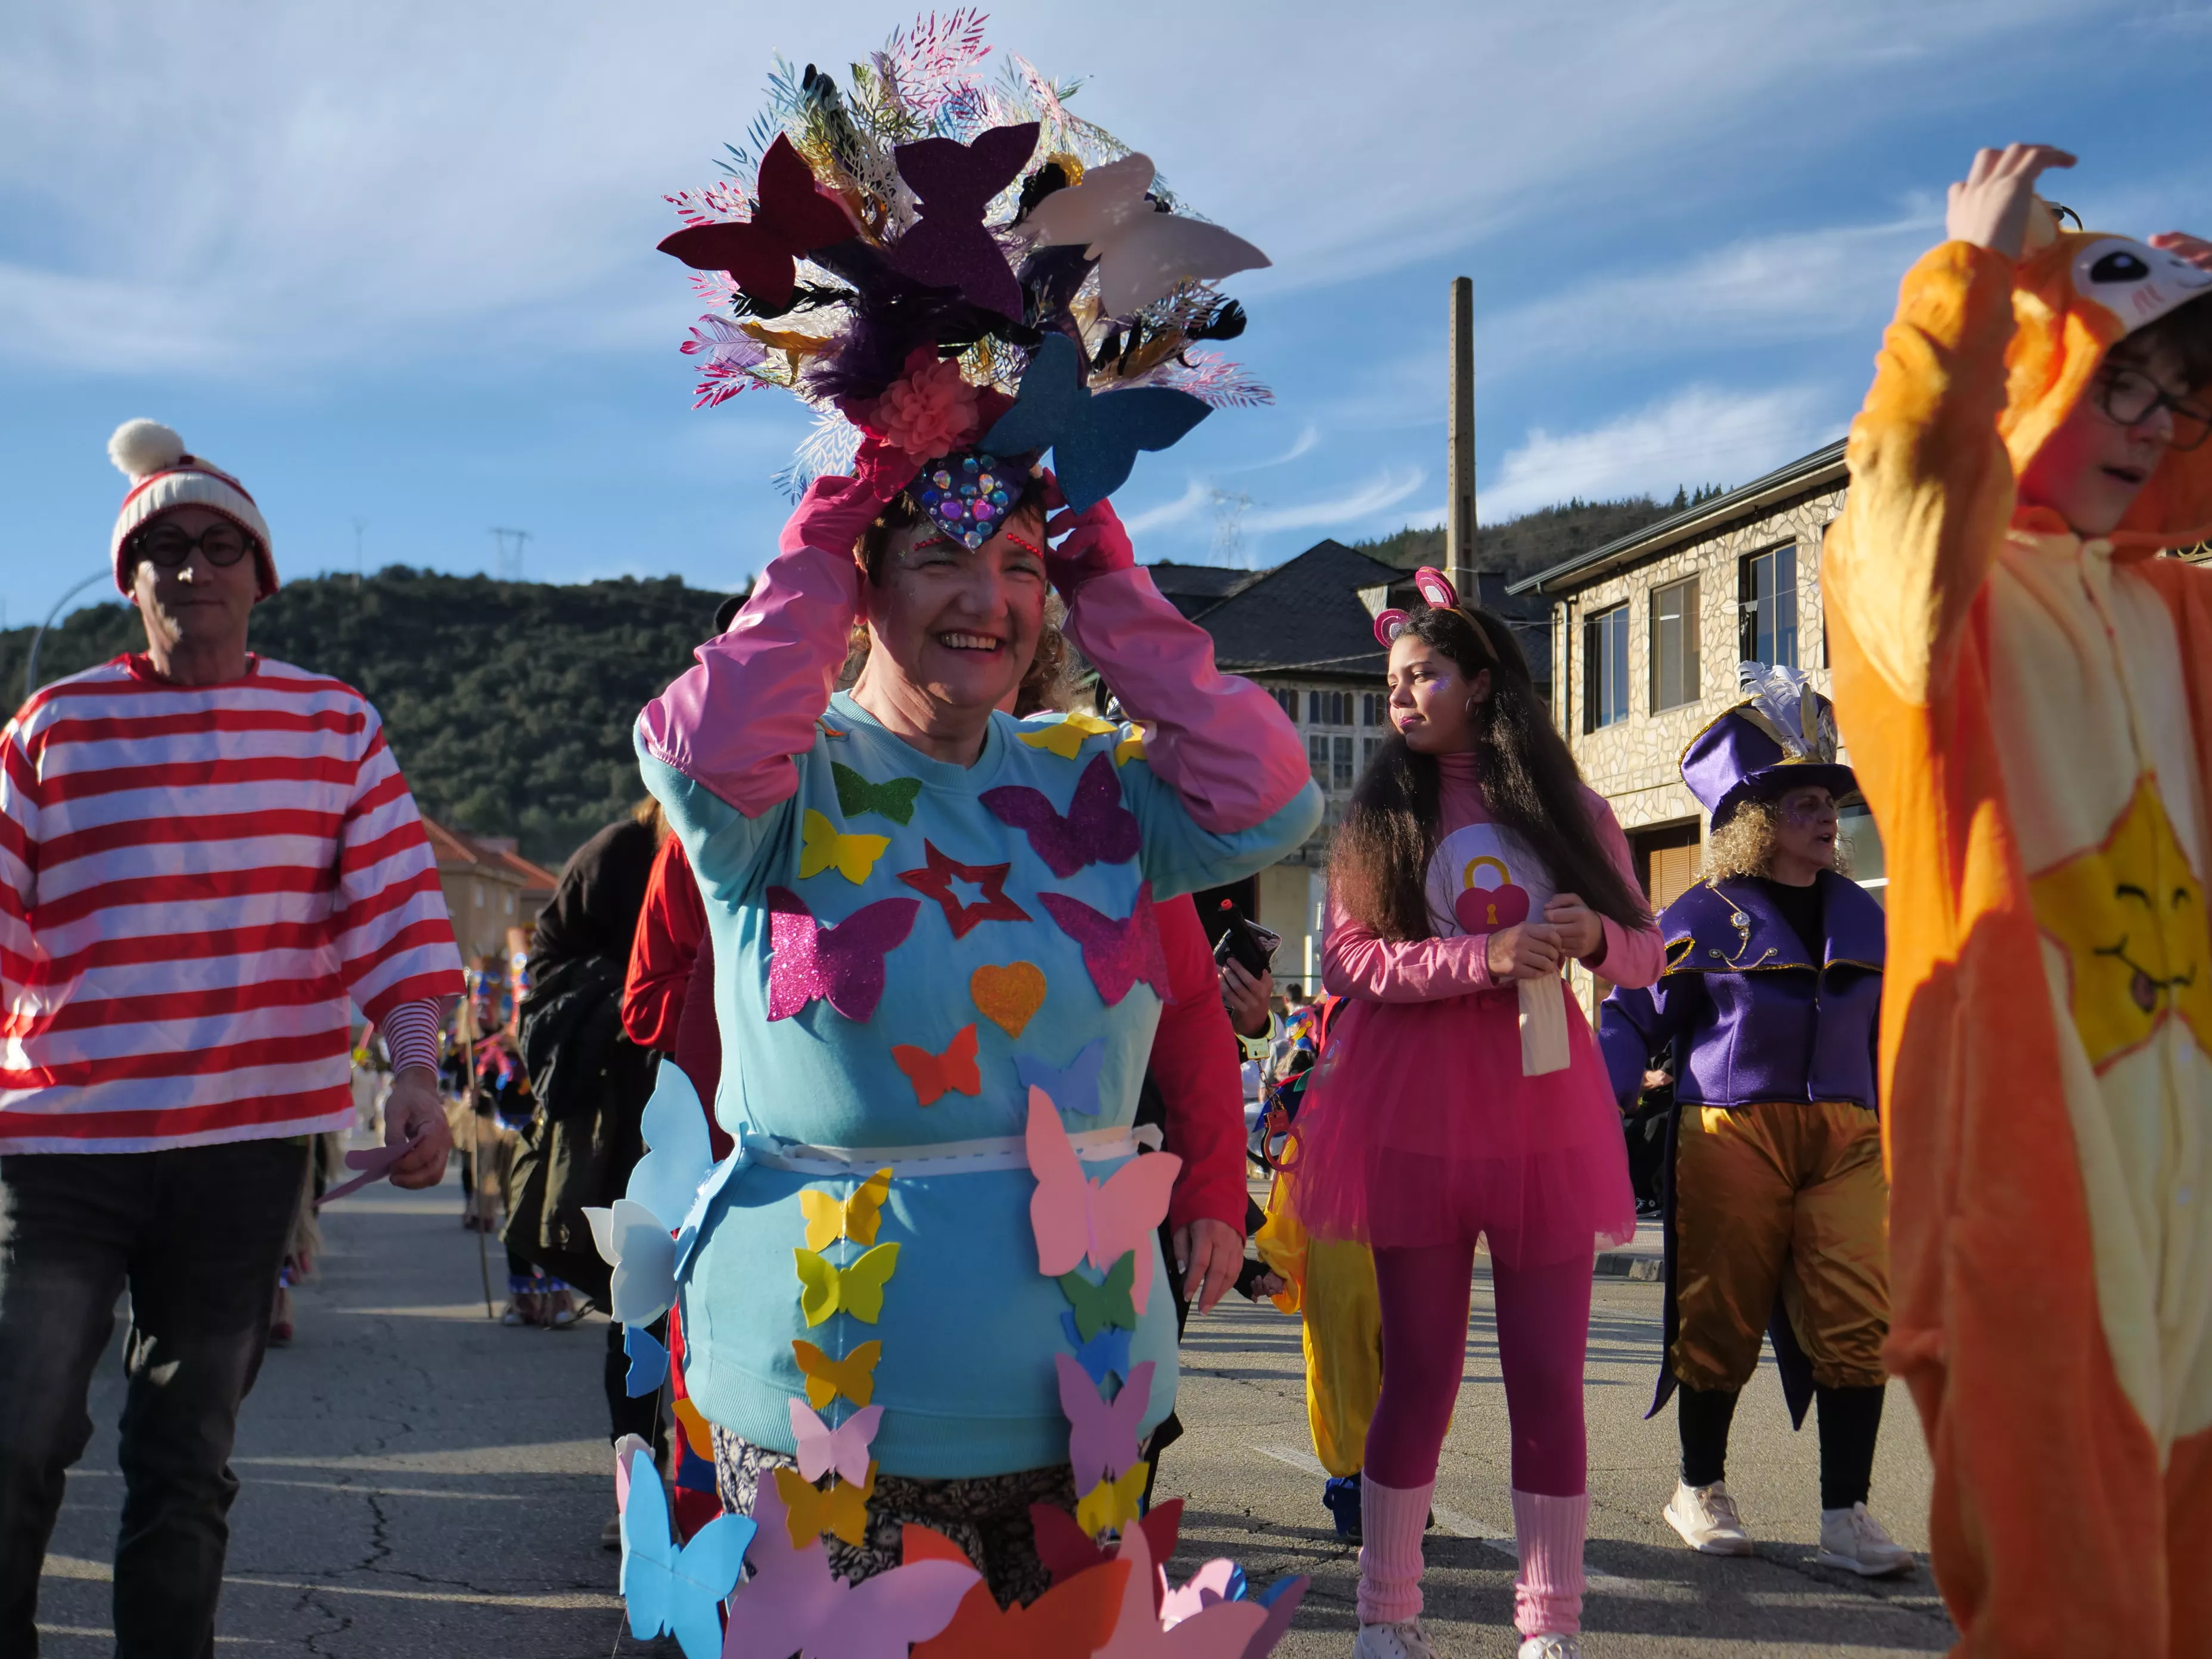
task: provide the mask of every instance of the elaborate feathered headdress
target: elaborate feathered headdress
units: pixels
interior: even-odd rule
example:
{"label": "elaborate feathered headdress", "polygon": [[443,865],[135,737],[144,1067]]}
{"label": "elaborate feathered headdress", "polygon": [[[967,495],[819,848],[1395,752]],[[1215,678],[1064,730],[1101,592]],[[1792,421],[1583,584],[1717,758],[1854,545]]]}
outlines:
{"label": "elaborate feathered headdress", "polygon": [[1002,460],[1028,461],[1050,448],[1063,492],[1079,510],[1120,487],[1139,450],[1166,448],[1217,406],[1272,402],[1271,392],[1200,344],[1241,334],[1245,313],[1213,286],[1222,276],[1269,263],[1251,244],[1180,210],[1146,158],[1066,108],[1076,84],[1054,82],[1015,56],[995,81],[984,77],[983,15],[968,8],[898,31],[840,85],[811,64],[800,75],[779,60],[763,112],[711,187],[668,197],[685,224],[659,246],[695,270],[694,289],[721,309],[701,319],[681,349],[701,360],[695,407],[712,406],[754,386],[783,386],[817,410],[817,424],[780,480],[795,495],[817,474],[846,467],[866,429],[911,454],[939,523],[976,544],[1004,507]]}
{"label": "elaborate feathered headdress", "polygon": [[1681,770],[1685,781],[1710,812],[1714,829],[1721,828],[1741,800],[1810,784],[1826,788],[1839,801],[1857,791],[1854,775],[1837,760],[1839,739],[1832,705],[1796,668],[1746,660],[1739,665],[1739,682],[1750,696],[1702,729],[1683,754]]}

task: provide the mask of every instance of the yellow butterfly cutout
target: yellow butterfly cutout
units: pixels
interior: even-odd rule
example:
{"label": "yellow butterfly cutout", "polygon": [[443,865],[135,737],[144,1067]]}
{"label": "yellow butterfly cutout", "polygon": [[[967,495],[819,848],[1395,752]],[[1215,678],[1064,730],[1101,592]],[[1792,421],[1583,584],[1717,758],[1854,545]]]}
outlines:
{"label": "yellow butterfly cutout", "polygon": [[862,1245],[873,1245],[880,1218],[880,1207],[887,1195],[892,1171],[888,1167],[880,1169],[847,1199],[816,1190],[802,1190],[799,1196],[805,1218],[807,1248],[818,1252],[840,1237],[848,1237]]}
{"label": "yellow butterfly cutout", "polygon": [[843,1359],[832,1358],[811,1342],[795,1338],[793,1342],[797,1364],[805,1376],[808,1402],[817,1412],[825,1410],[834,1398],[841,1393],[858,1408],[870,1404],[872,1394],[872,1370],[880,1358],[882,1344],[875,1340],[862,1343]]}
{"label": "yellow butterfly cutout", "polygon": [[1139,1517],[1140,1501],[1150,1467],[1146,1462],[1133,1463],[1118,1480],[1103,1479],[1079,1501],[1075,1516],[1081,1529],[1094,1539],[1108,1530],[1118,1532]]}
{"label": "yellow butterfly cutout", "polygon": [[865,1539],[866,1520],[866,1507],[876,1486],[877,1463],[870,1462],[866,1484],[857,1487],[834,1478],[829,1489],[818,1489],[805,1480],[796,1469],[779,1466],[773,1470],[777,1492],[785,1504],[787,1529],[793,1548],[801,1548],[825,1531],[857,1547]]}
{"label": "yellow butterfly cutout", "polygon": [[1115,764],[1119,768],[1132,760],[1148,760],[1144,734],[1140,727],[1130,726],[1122,728],[1124,734],[1114,750]]}
{"label": "yellow butterfly cutout", "polygon": [[1064,759],[1074,759],[1087,738],[1114,732],[1118,728],[1111,722],[1079,713],[1072,713],[1059,721],[1022,734],[1019,740],[1025,744],[1050,752]]}
{"label": "yellow butterfly cutout", "polygon": [[679,1396],[672,1401],[674,1414],[684,1432],[685,1444],[695,1455],[711,1461],[714,1454],[710,1426],[689,1396]]}
{"label": "yellow butterfly cutout", "polygon": [[896,1242],[875,1247],[841,1270],[810,1249],[794,1249],[796,1269],[802,1285],[802,1309],[809,1326],[818,1325],[841,1309],[864,1322],[874,1324],[880,1315],[884,1286],[895,1270],[900,1246]]}
{"label": "yellow butterfly cutout", "polygon": [[874,863],[890,845],[888,836],[842,833],[819,811],[810,809],[804,813],[799,874],[803,879],[833,867],[855,885],[866,881]]}

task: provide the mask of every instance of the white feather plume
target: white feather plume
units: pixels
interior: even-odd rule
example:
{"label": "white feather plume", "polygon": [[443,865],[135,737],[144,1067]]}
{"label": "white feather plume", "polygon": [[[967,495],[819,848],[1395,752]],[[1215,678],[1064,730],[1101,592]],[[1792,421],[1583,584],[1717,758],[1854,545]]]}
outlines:
{"label": "white feather plume", "polygon": [[157,422],[143,418],[126,421],[116,429],[108,442],[107,452],[112,462],[129,477],[136,481],[178,464],[187,454],[181,437],[173,428]]}
{"label": "white feather plume", "polygon": [[1833,763],[1839,739],[1832,713],[1820,700],[1802,670],[1747,660],[1739,663],[1739,682],[1760,714],[1770,723],[1791,760]]}

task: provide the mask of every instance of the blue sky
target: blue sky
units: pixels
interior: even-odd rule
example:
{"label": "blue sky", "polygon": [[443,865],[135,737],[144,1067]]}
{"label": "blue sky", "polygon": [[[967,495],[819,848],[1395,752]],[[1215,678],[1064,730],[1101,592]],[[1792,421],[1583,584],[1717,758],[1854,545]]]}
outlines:
{"label": "blue sky", "polygon": [[[1939,236],[1942,191],[1981,142],[2055,141],[2083,156],[2049,191],[2111,230],[2212,229],[2204,87],[2212,62],[2212,4],[1724,0],[1651,3],[1132,0],[1104,9],[1029,1],[989,8],[994,45],[1085,84],[1073,106],[1152,155],[1182,196],[1272,254],[1273,269],[1231,280],[1254,324],[1234,351],[1276,390],[1274,408],[1218,412],[1172,452],[1146,459],[1119,500],[1145,556],[1272,563],[1328,535],[1352,540],[1442,515],[1447,281],[1462,272],[1476,283],[1480,511],[1492,520],[1564,499],[1741,482],[1842,433],[1905,265]],[[118,420],[152,415],[245,479],[265,507],[286,574],[353,568],[358,520],[366,562],[489,569],[495,524],[528,529],[526,574],[545,580],[677,574],[703,587],[737,587],[769,555],[786,506],[769,483],[805,427],[795,403],[769,392],[694,413],[679,342],[700,308],[657,241],[673,224],[660,193],[711,179],[713,157],[749,123],[773,52],[842,69],[912,13],[883,5],[393,3],[349,8],[80,0],[16,17],[0,69],[0,471],[10,510],[0,575],[9,623],[29,621],[102,563],[121,483],[102,448]]]}

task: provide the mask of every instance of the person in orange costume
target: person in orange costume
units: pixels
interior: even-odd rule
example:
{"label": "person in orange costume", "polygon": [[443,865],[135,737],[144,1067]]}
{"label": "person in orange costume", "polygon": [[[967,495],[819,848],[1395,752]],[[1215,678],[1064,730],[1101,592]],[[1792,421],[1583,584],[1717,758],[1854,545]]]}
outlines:
{"label": "person in orange costume", "polygon": [[2193,238],[2064,234],[2033,192],[2038,174],[2073,158],[2041,146],[1983,151],[1950,198],[1949,238],[1910,271],[1849,446],[1850,496],[1823,562],[1838,715],[1854,767],[1886,840],[1890,952],[1881,1046],[1892,1207],[1893,1324],[1884,1358],[1912,1388],[1935,1460],[1931,1555],[1966,1656],[2212,1655],[2212,943],[2204,913],[2212,775],[2212,572],[2156,555],[2212,533],[2212,246]]}

